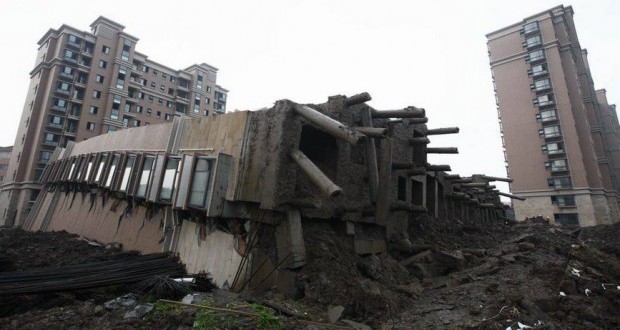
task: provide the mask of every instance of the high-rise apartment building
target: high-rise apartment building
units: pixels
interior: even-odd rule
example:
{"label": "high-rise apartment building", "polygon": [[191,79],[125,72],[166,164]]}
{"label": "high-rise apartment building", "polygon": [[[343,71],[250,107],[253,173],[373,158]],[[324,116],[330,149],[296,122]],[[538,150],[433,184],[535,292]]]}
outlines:
{"label": "high-rise apartment building", "polygon": [[513,201],[517,219],[538,215],[546,216],[560,223],[578,223],[583,226],[619,221],[617,193],[620,189],[620,132],[615,106],[608,105],[604,90],[595,90],[587,58],[587,51],[581,48],[574,24],[572,7],[557,6],[487,35],[489,53],[508,174],[514,181],[511,186],[512,193],[528,198],[524,201]]}
{"label": "high-rise apartment building", "polygon": [[0,147],[0,184],[3,182],[6,176],[7,171],[10,159],[12,149],[12,145],[7,147]]}
{"label": "high-rise apartment building", "polygon": [[38,179],[57,146],[65,146],[69,141],[80,141],[115,130],[170,121],[176,116],[210,116],[225,112],[227,90],[216,84],[217,68],[204,63],[192,65],[182,70],[176,70],[150,60],[146,55],[136,51],[137,38],[124,32],[124,26],[101,16],[91,24],[91,32],[85,32],[63,24],[59,29],[50,29],[38,42],[39,47],[34,68],[30,73],[31,79],[10,162],[0,195],[1,225],[21,225],[41,189]]}

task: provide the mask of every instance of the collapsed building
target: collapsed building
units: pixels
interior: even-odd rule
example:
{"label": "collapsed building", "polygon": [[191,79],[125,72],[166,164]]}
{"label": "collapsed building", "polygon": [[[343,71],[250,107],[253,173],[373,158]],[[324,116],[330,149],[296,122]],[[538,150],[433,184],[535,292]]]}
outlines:
{"label": "collapsed building", "polygon": [[178,253],[190,272],[209,271],[218,285],[236,290],[278,287],[283,293],[295,286],[296,273],[306,264],[303,222],[323,220],[341,223],[346,234],[352,237],[352,249],[359,254],[371,254],[408,248],[407,227],[421,214],[439,217],[496,221],[505,216],[506,208],[498,196],[519,197],[499,192],[490,182],[509,179],[477,175],[466,177],[446,173],[450,166],[428,164],[427,153],[458,153],[455,147],[429,147],[431,135],[457,133],[459,128],[428,129],[425,109],[413,107],[396,110],[376,110],[365,104],[371,97],[363,93],[353,96],[331,96],[325,104],[305,105],[286,100],[277,101],[274,107],[257,111],[242,111],[204,118],[178,117],[171,123],[132,128],[103,135],[57,149],[41,178],[45,185],[24,225],[25,229],[49,231],[64,230],[104,242],[121,242],[125,248],[147,252],[172,251]]}

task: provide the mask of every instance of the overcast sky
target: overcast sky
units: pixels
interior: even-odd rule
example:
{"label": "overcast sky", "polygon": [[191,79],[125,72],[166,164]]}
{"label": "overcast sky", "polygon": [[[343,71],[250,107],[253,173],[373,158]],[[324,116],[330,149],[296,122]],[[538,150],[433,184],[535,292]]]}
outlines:
{"label": "overcast sky", "polygon": [[[394,1],[338,0],[310,1],[61,1],[4,0],[0,4],[0,43],[3,49],[0,65],[4,78],[0,81],[3,119],[0,123],[0,145],[13,145],[37,49],[37,42],[47,30],[66,24],[81,30],[90,30],[89,26],[100,14],[126,26],[125,32],[140,38],[136,48],[153,60],[174,68],[182,69],[192,64],[205,62],[219,68],[218,84],[230,90],[227,109],[251,110],[271,106],[275,100],[286,98],[301,103],[320,103],[337,94],[352,95],[367,90],[374,99],[368,103],[378,109],[396,109],[412,105],[426,108],[430,127],[460,126],[461,134],[431,138],[432,146],[457,146],[461,154],[432,157],[433,163],[450,163],[454,173],[469,175],[475,173],[505,176],[505,171],[485,37],[488,33],[560,4],[556,1]],[[620,11],[620,1],[590,1],[563,3],[573,6],[578,33],[582,47],[587,48],[596,88],[606,88],[611,103],[620,103],[620,21],[617,16]]]}

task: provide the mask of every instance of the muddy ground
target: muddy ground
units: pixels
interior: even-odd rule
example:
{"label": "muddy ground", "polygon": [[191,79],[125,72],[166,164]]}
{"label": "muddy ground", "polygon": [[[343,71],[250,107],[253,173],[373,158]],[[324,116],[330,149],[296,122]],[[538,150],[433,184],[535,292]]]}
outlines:
{"label": "muddy ground", "polygon": [[[553,226],[541,219],[515,223],[496,222],[483,224],[476,221],[466,222],[457,219],[439,220],[421,216],[410,229],[412,248],[406,251],[393,251],[386,255],[358,256],[352,253],[352,240],[337,222],[304,222],[304,231],[309,263],[301,272],[304,296],[294,301],[271,292],[256,295],[239,295],[217,290],[196,296],[191,303],[225,310],[216,311],[156,302],[150,297],[138,297],[137,304],[154,303],[154,309],[141,318],[124,318],[131,307],[107,309],[104,302],[132,292],[131,285],[44,295],[0,296],[0,322],[3,328],[24,329],[78,329],[87,328],[106,329],[265,328],[317,329],[335,327],[410,329],[432,328],[445,329],[517,329],[529,326],[539,329],[620,329],[620,224],[585,228]],[[121,252],[117,249],[91,245],[68,233],[30,233],[15,229],[0,229],[0,262],[4,271],[108,260]]]}

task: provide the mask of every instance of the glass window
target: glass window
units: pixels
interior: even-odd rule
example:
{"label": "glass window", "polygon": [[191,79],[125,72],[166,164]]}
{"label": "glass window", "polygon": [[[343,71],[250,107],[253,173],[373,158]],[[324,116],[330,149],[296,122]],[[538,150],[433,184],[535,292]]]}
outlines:
{"label": "glass window", "polygon": [[547,73],[547,64],[538,64],[540,65],[533,66],[532,69],[532,75],[535,76],[541,75]]}
{"label": "glass window", "polygon": [[77,159],[73,159],[71,163],[71,164],[67,179],[71,180],[74,172],[75,170]]}
{"label": "glass window", "polygon": [[551,87],[549,79],[540,79],[542,80],[538,80],[534,81],[534,87],[536,91],[540,91],[543,90],[548,89]]}
{"label": "glass window", "polygon": [[537,35],[526,39],[526,47],[532,47],[537,46],[542,44],[542,39],[540,35]]}
{"label": "glass window", "polygon": [[108,188],[111,186],[113,178],[114,178],[115,174],[116,168],[120,159],[120,154],[119,156],[118,154],[113,156],[111,165],[110,166],[105,184],[105,187]]}
{"label": "glass window", "polygon": [[526,34],[537,31],[539,30],[538,23],[539,22],[532,22],[525,25],[524,26],[524,33]]}
{"label": "glass window", "polygon": [[557,114],[555,109],[550,109],[552,110],[547,110],[541,111],[538,117],[539,119],[539,121],[544,122],[552,121],[557,119]]}
{"label": "glass window", "polygon": [[93,166],[95,160],[95,156],[93,155],[91,155],[88,162],[85,175],[85,180],[88,180]]}
{"label": "glass window", "polygon": [[134,156],[129,156],[125,165],[122,176],[122,180],[119,189],[120,191],[125,192],[127,191],[131,174],[131,171],[135,162],[136,157]]}
{"label": "glass window", "polygon": [[551,196],[551,200],[553,205],[556,205],[561,207],[570,206],[574,206],[576,205],[575,201],[575,197],[572,195],[564,195],[560,196]]}
{"label": "glass window", "polygon": [[209,181],[209,176],[211,169],[211,163],[209,160],[202,158],[198,158],[195,167],[191,185],[189,201],[189,206],[199,208],[205,208],[208,187]]}
{"label": "glass window", "polygon": [[176,187],[176,179],[178,175],[180,168],[180,158],[169,158],[167,162],[165,170],[159,198],[164,201],[171,201]]}
{"label": "glass window", "polygon": [[150,180],[152,169],[154,162],[154,157],[146,157],[143,164],[139,183],[137,192],[136,193],[136,197],[140,197],[145,198],[147,190]]}
{"label": "glass window", "polygon": [[534,61],[538,60],[543,59],[545,58],[544,53],[545,52],[541,49],[531,52],[528,54],[529,58],[530,61]]}
{"label": "glass window", "polygon": [[95,177],[94,181],[95,183],[99,183],[101,179],[103,172],[105,164],[107,160],[108,155],[107,154],[103,154],[100,159],[99,163]]}

